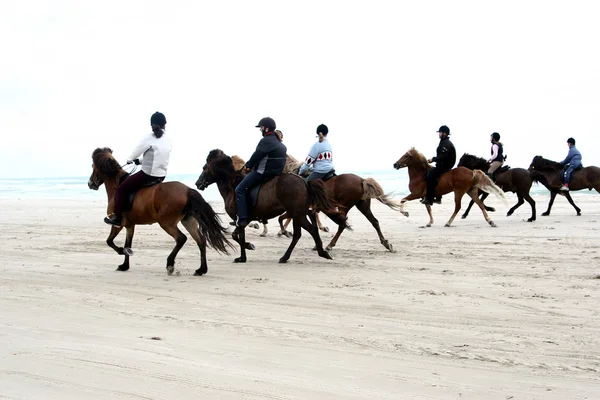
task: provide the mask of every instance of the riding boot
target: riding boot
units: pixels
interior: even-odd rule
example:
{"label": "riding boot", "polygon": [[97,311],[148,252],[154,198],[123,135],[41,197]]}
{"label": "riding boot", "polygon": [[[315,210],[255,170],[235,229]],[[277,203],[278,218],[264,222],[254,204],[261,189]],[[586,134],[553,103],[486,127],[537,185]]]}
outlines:
{"label": "riding boot", "polygon": [[122,223],[122,216],[114,214],[109,218],[110,217],[105,217],[104,220],[105,223],[119,227]]}

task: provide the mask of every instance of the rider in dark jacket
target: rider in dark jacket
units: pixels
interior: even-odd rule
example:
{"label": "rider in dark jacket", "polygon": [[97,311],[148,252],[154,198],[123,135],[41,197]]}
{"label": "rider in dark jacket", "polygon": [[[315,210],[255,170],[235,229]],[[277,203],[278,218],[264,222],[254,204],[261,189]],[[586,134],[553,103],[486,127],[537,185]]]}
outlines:
{"label": "rider in dark jacket", "polygon": [[431,205],[435,202],[439,204],[441,203],[441,198],[434,199],[436,187],[439,179],[442,174],[449,171],[453,168],[456,161],[456,153],[453,143],[449,140],[450,130],[446,125],[440,127],[438,131],[440,140],[436,153],[436,157],[429,159],[428,162],[435,162],[436,166],[428,172],[426,179],[427,183],[427,193],[426,198],[421,202],[424,204]]}
{"label": "rider in dark jacket", "polygon": [[281,142],[275,133],[276,123],[272,118],[266,117],[261,119],[256,127],[260,128],[263,137],[260,141],[255,151],[245,165],[245,169],[252,169],[237,186],[235,190],[236,205],[237,211],[237,227],[244,227],[248,225],[247,199],[246,195],[249,190],[258,185],[269,180],[282,173],[285,166],[287,150],[286,146]]}

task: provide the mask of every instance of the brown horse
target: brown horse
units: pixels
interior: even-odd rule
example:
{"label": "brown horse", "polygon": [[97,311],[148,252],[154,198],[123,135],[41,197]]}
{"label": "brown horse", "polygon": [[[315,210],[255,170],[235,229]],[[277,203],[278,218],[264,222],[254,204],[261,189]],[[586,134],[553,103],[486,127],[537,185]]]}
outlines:
{"label": "brown horse", "polygon": [[[327,197],[322,182],[311,182],[307,184],[303,179],[294,174],[282,174],[265,183],[261,187],[255,207],[249,207],[249,219],[263,222],[276,217],[286,212],[293,218],[293,238],[289,247],[279,262],[287,262],[294,248],[301,236],[302,227],[309,232],[313,238],[319,255],[324,258],[331,259],[331,255],[323,249],[322,242],[315,223],[314,211],[309,209],[329,211],[341,221],[343,217],[334,211],[337,205]],[[216,183],[225,203],[226,212],[232,219],[236,219],[235,188],[243,177],[241,172],[235,170],[232,159],[220,150],[216,149],[211,151],[208,156],[202,172],[196,183],[198,189],[203,190],[211,184]],[[240,243],[241,255],[235,262],[246,262],[246,255],[245,228],[237,228],[234,232],[234,238]],[[308,221],[307,216],[311,218],[312,224]]]}
{"label": "brown horse", "polygon": [[[505,192],[513,192],[517,194],[518,200],[517,204],[508,211],[507,216],[511,216],[517,208],[521,206],[526,201],[530,204],[532,211],[532,215],[526,222],[531,222],[536,220],[536,207],[535,202],[530,195],[530,191],[533,180],[529,171],[522,168],[518,168],[502,167],[494,173],[496,180],[495,184]],[[472,170],[478,169],[485,170],[489,167],[488,161],[483,158],[465,153],[460,159],[458,165]],[[472,199],[461,219],[465,219],[474,203]],[[490,195],[483,191],[480,199],[482,202]],[[485,206],[487,211],[495,211],[493,208]]]}
{"label": "brown horse", "polygon": [[562,174],[563,168],[560,163],[546,159],[541,156],[535,156],[528,170],[532,173],[533,180],[545,186],[551,193],[548,209],[541,216],[546,216],[550,215],[551,209],[557,194],[564,195],[568,201],[575,209],[578,216],[581,215],[581,210],[575,204],[570,195],[570,191],[575,191],[586,189],[600,191],[600,168],[595,166],[591,166],[579,169],[573,172],[569,186],[569,191],[561,191],[562,181]]}
{"label": "brown horse", "polygon": [[[201,254],[201,267],[195,271],[195,275],[207,274],[206,247],[207,243],[219,252],[226,253],[231,244],[226,238],[218,216],[198,192],[179,182],[167,182],[140,189],[136,194],[130,211],[124,213],[123,226],[119,227],[113,226],[106,241],[108,245],[119,254],[125,256],[124,263],[117,268],[118,271],[127,271],[129,267],[129,258],[132,254],[131,248],[135,225],[158,223],[165,231],[175,239],[176,245],[167,258],[167,271],[170,276],[174,272],[175,258],[187,239],[186,235],[179,230],[177,225],[180,221],[197,243]],[[98,190],[101,185],[105,184],[108,200],[107,214],[112,213],[114,202],[114,194],[117,187],[129,174],[125,172],[114,158],[110,148],[97,148],[92,155],[93,162],[91,175],[88,182],[88,188]],[[117,247],[114,243],[114,239],[124,227],[126,228],[126,238],[124,247]]]}
{"label": "brown horse", "polygon": [[[436,196],[440,196],[454,191],[455,199],[455,207],[454,212],[445,226],[450,227],[461,207],[461,201],[464,194],[468,194],[471,198],[481,209],[485,219],[492,227],[496,226],[487,213],[482,202],[478,199],[478,189],[494,194],[505,201],[504,193],[480,170],[472,171],[463,167],[457,167],[442,175],[436,188]],[[408,201],[424,197],[426,193],[426,173],[432,168],[427,161],[425,157],[414,148],[411,148],[393,165],[395,169],[407,167],[409,176],[409,189],[411,193],[401,200],[401,206]],[[433,223],[433,219],[431,211],[431,206],[425,205],[431,221],[425,226],[430,227]],[[405,216],[409,216],[407,212],[401,211]]]}
{"label": "brown horse", "polygon": [[[372,178],[364,179],[354,174],[341,174],[327,180],[324,183],[328,196],[334,200],[339,206],[339,210],[345,218],[349,211],[355,206],[369,221],[377,232],[381,244],[392,253],[394,251],[393,247],[383,235],[378,221],[374,216],[371,210],[371,199],[375,199],[387,206],[396,211],[400,211],[400,205],[394,203],[390,196],[385,194],[381,186]],[[346,223],[338,224],[338,230],[329,244],[326,249],[330,250],[335,247],[340,236],[347,227]],[[280,234],[285,232],[285,227],[282,221],[289,217],[285,214],[279,217],[281,230]],[[337,223],[336,219],[326,212],[324,213]]]}

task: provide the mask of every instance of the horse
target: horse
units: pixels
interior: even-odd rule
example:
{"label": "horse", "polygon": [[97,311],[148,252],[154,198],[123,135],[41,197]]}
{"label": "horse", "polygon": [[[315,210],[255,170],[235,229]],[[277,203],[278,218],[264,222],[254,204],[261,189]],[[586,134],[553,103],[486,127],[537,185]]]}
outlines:
{"label": "horse", "polygon": [[570,194],[570,191],[576,191],[584,189],[595,190],[600,193],[600,168],[593,166],[586,167],[578,169],[573,172],[569,186],[569,191],[561,191],[563,168],[561,164],[544,158],[538,155],[533,158],[529,170],[532,174],[533,180],[542,184],[550,191],[551,195],[547,210],[541,215],[546,216],[550,215],[551,209],[557,194],[564,195],[576,211],[578,216],[582,214],[580,208],[576,206]]}
{"label": "horse", "polygon": [[[536,220],[536,206],[535,202],[530,195],[530,191],[533,180],[529,171],[522,168],[512,168],[504,166],[495,172],[496,180],[495,184],[505,192],[512,192],[517,194],[518,200],[517,204],[508,211],[507,216],[511,216],[517,208],[518,208],[526,201],[530,204],[532,211],[532,215],[526,222],[532,222]],[[485,159],[466,153],[460,159],[458,165],[472,170],[478,169],[483,171],[490,166]],[[467,209],[461,218],[465,220],[475,201],[471,200]],[[487,192],[483,192],[480,199],[483,203],[489,194]],[[490,207],[486,207],[486,211],[495,211]]]}
{"label": "horse", "polygon": [[[279,262],[284,263],[288,261],[294,248],[301,236],[301,228],[307,230],[314,239],[318,255],[327,259],[333,259],[328,251],[324,250],[315,221],[314,212],[318,210],[331,212],[340,223],[344,223],[342,216],[334,211],[337,205],[327,197],[325,189],[322,182],[312,182],[306,183],[300,176],[293,174],[285,173],[275,177],[261,186],[255,206],[249,208],[249,219],[263,222],[287,212],[293,219],[293,237],[289,247]],[[196,183],[197,189],[202,190],[215,182],[225,203],[226,212],[232,219],[236,220],[235,188],[243,178],[243,174],[234,168],[232,158],[228,156],[220,149],[216,149],[209,152],[203,170]],[[237,227],[232,237],[239,242],[241,249],[241,256],[233,261],[242,263],[247,261],[245,249],[250,245],[245,242],[245,228]],[[307,218],[311,218],[312,225]]]}
{"label": "horse", "polygon": [[[461,207],[461,200],[465,193],[469,195],[474,202],[479,206],[485,219],[493,228],[497,226],[490,218],[483,204],[479,199],[477,189],[496,195],[505,201],[505,196],[501,189],[494,184],[491,179],[484,174],[481,170],[476,170],[472,171],[464,167],[457,167],[442,175],[436,188],[436,196],[440,196],[454,191],[455,199],[455,207],[454,212],[445,226],[450,227]],[[401,200],[400,205],[402,214],[408,217],[408,213],[403,210],[404,203],[408,201],[424,197],[426,193],[426,173],[432,168],[425,157],[419,152],[415,148],[411,148],[397,161],[392,166],[397,169],[408,167],[410,194]],[[425,226],[430,227],[433,223],[433,219],[430,205],[425,205],[431,221]]]}
{"label": "horse", "polygon": [[[208,270],[206,255],[207,244],[218,252],[226,254],[232,245],[225,236],[225,230],[221,225],[220,218],[197,191],[179,182],[167,182],[140,189],[136,193],[130,210],[125,212],[122,227],[112,226],[110,233],[106,241],[107,245],[119,254],[125,256],[124,263],[118,266],[117,271],[127,271],[130,267],[129,258],[133,253],[131,249],[135,226],[158,223],[162,229],[175,239],[176,243],[175,247],[167,258],[167,272],[170,276],[174,271],[175,257],[187,240],[187,236],[178,229],[179,221],[196,242],[200,250],[201,258],[200,268],[195,271],[194,275],[199,276],[206,274]],[[114,202],[114,194],[119,184],[130,174],[125,172],[112,155],[112,149],[104,147],[95,149],[92,154],[92,172],[88,182],[88,187],[93,190],[98,190],[104,183],[108,199],[107,214],[112,213]],[[126,238],[124,247],[117,247],[113,241],[123,228],[126,227]]]}

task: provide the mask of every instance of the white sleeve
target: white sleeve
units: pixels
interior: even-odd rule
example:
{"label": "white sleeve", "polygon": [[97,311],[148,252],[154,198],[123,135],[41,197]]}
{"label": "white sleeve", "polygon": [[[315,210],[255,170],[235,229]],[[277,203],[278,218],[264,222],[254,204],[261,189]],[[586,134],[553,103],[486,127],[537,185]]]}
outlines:
{"label": "white sleeve", "polygon": [[492,149],[493,149],[493,153],[490,158],[489,161],[493,160],[497,157],[498,153],[499,146],[497,144],[493,144]]}
{"label": "white sleeve", "polygon": [[130,162],[139,157],[150,147],[150,143],[152,139],[152,135],[149,135],[145,136],[135,148],[132,152],[130,156],[128,157],[127,162]]}

